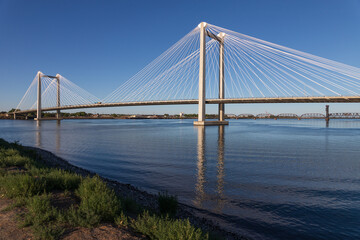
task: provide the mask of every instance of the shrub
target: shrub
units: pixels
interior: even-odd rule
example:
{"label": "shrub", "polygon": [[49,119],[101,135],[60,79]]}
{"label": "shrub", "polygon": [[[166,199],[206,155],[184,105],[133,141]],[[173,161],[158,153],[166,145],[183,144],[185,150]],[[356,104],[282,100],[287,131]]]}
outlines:
{"label": "shrub", "polygon": [[81,181],[81,177],[79,175],[72,173],[59,169],[54,169],[56,170],[49,170],[49,172],[45,174],[46,182],[46,187],[48,191],[55,190],[69,190],[69,191],[77,189],[79,186]]}
{"label": "shrub", "polygon": [[34,167],[29,167],[28,171],[31,176],[36,177],[42,177],[44,180],[46,184],[45,189],[49,192],[55,190],[67,190],[71,191],[76,189],[78,188],[81,181],[81,176],[78,175],[61,169],[40,168]]}
{"label": "shrub", "polygon": [[167,217],[159,217],[155,215],[151,215],[145,211],[142,215],[138,216],[137,220],[131,220],[131,226],[137,231],[148,236],[150,239],[167,240],[174,240],[183,239],[192,240],[196,240],[209,239],[208,234],[203,234],[201,230],[194,227],[190,224],[189,220],[174,220]]}
{"label": "shrub", "polygon": [[35,196],[29,199],[26,206],[28,211],[25,215],[24,222],[24,226],[30,226],[33,230],[36,237],[40,239],[57,239],[63,232],[61,227],[57,221],[59,217],[59,212],[55,208],[51,206],[50,201],[50,195],[45,194],[40,196]]}
{"label": "shrub", "polygon": [[118,199],[113,190],[111,190],[107,187],[106,183],[101,180],[98,176],[92,178],[88,177],[83,180],[80,185],[78,191],[77,189],[76,194],[80,197],[81,201],[78,209],[76,210],[73,209],[73,221],[78,222],[79,225],[88,227],[96,225],[102,221],[108,221],[113,222],[116,215],[120,212],[121,204],[120,200]]}
{"label": "shrub", "polygon": [[128,218],[123,212],[122,210],[119,216],[115,218],[115,224],[119,226],[128,226],[129,220],[128,222]]}
{"label": "shrub", "polygon": [[0,178],[0,191],[10,198],[23,197],[27,197],[36,195],[44,192],[45,188],[45,179],[40,177],[33,177],[27,174],[25,174],[19,175],[21,174],[13,175],[8,174],[1,177]]}
{"label": "shrub", "polygon": [[55,215],[53,207],[51,207],[50,200],[50,195],[44,194],[45,195],[41,195],[33,196],[35,197],[29,199],[26,205],[28,210],[25,217],[25,225],[42,224],[46,223],[53,220]]}
{"label": "shrub", "polygon": [[65,216],[65,221],[74,226],[90,227],[98,225],[101,221],[101,217],[92,211],[85,212],[75,208],[74,206],[71,206],[67,212]]}
{"label": "shrub", "polygon": [[27,164],[29,164],[33,161],[30,158],[26,157],[20,155],[19,151],[11,148],[9,149],[0,149],[0,167],[4,168],[5,167],[15,166],[18,167],[23,167]]}
{"label": "shrub", "polygon": [[175,196],[171,196],[167,192],[163,193],[159,193],[158,197],[158,201],[159,209],[160,213],[164,215],[168,215],[172,217],[176,215],[178,204],[177,197]]}
{"label": "shrub", "polygon": [[45,192],[49,192],[55,190],[75,190],[79,185],[82,178],[78,175],[61,170],[39,169],[32,167],[28,174],[18,174],[14,175],[10,174],[4,174],[0,178],[0,189],[7,197],[11,198],[20,197],[24,197],[36,195]]}

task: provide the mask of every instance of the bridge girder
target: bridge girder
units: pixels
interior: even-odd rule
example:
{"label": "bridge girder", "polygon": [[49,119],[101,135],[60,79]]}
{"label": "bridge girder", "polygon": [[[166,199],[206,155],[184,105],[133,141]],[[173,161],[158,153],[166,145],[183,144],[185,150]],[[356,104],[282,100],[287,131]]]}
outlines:
{"label": "bridge girder", "polygon": [[[360,96],[348,96],[344,97],[295,97],[273,98],[245,98],[223,99],[207,99],[205,104],[217,104],[221,103],[228,104],[244,104],[267,103],[348,103],[346,102],[360,103]],[[42,111],[70,110],[71,109],[95,108],[112,107],[138,106],[155,105],[177,105],[198,104],[198,99],[192,99],[190,100],[172,100],[154,101],[132,102],[106,103],[99,103],[83,105],[73,105],[57,107],[47,108],[43,108]],[[31,109],[29,110],[19,111],[15,112],[18,114],[25,113],[36,112],[36,109]]]}

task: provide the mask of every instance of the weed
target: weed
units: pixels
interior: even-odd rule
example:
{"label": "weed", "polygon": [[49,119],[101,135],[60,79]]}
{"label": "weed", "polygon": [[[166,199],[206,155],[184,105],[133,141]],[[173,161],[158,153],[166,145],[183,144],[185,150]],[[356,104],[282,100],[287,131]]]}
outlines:
{"label": "weed", "polygon": [[71,206],[67,212],[65,218],[68,223],[74,226],[79,226],[86,227],[90,228],[90,227],[98,225],[101,221],[101,217],[93,212],[94,211],[89,211],[85,212],[82,210],[77,209],[73,206]]}
{"label": "weed", "polygon": [[0,178],[0,191],[10,198],[23,197],[27,197],[42,193],[44,192],[45,188],[45,182],[44,178],[38,177],[33,177],[27,174],[21,175],[12,175],[8,174],[1,177]]}
{"label": "weed", "polygon": [[47,171],[49,172],[43,176],[46,178],[46,187],[48,191],[55,190],[66,190],[71,191],[77,189],[79,186],[81,181],[81,177],[79,175],[72,173],[59,169],[54,169]]}
{"label": "weed", "polygon": [[120,214],[120,215],[115,218],[115,224],[119,226],[128,226],[129,222],[128,218],[123,212],[122,210]]}
{"label": "weed", "polygon": [[98,176],[92,178],[88,177],[83,180],[76,192],[76,194],[80,197],[81,201],[78,209],[73,211],[72,215],[77,217],[73,220],[77,221],[80,225],[89,227],[90,226],[94,226],[98,224],[102,221],[108,221],[113,222],[116,215],[120,212],[121,204],[120,200],[118,199],[113,190],[111,190],[107,187],[106,183],[101,180]]}
{"label": "weed", "polygon": [[24,226],[30,226],[33,230],[36,237],[40,239],[55,239],[59,237],[62,233],[62,227],[58,223],[58,219],[60,214],[55,208],[50,205],[50,199],[51,195],[45,194],[40,196],[38,195],[33,197],[29,199],[26,206],[28,211],[25,215],[24,222]]}
{"label": "weed", "polygon": [[31,159],[27,157],[21,156],[18,150],[11,148],[9,149],[1,149],[0,152],[0,167],[3,168],[13,166],[19,167],[23,167],[27,164],[31,163],[32,161]]}

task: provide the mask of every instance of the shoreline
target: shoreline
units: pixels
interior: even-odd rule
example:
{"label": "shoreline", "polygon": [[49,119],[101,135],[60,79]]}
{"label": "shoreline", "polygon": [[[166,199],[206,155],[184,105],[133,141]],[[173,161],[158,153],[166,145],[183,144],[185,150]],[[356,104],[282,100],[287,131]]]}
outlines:
{"label": "shoreline", "polygon": [[[176,216],[182,219],[188,218],[191,223],[205,231],[210,231],[218,234],[229,240],[236,239],[241,239],[245,240],[249,238],[243,236],[215,223],[210,218],[221,221],[221,217],[206,210],[201,209],[179,202]],[[156,210],[158,207],[157,195],[145,191],[131,185],[123,183],[101,176],[98,176],[111,188],[120,196],[126,198],[131,198],[139,204]],[[42,158],[38,160],[48,166],[62,169],[74,172],[82,176],[93,176],[97,175],[96,173],[76,166],[70,163],[66,160],[49,151],[36,147],[24,146],[24,148],[30,149],[36,152],[36,154]]]}

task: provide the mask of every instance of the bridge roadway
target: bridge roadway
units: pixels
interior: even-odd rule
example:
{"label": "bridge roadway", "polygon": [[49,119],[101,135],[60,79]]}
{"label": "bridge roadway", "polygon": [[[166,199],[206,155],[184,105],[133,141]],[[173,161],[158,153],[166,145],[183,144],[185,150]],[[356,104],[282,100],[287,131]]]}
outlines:
{"label": "bridge roadway", "polygon": [[[205,104],[218,104],[222,103],[231,104],[241,104],[264,103],[352,103],[360,103],[360,96],[340,96],[326,97],[320,96],[322,97],[285,97],[263,98],[244,98],[222,99],[207,99]],[[172,100],[150,101],[129,102],[107,103],[98,103],[82,105],[67,105],[59,107],[42,108],[42,111],[71,110],[69,109],[97,108],[110,107],[136,106],[159,105],[177,105],[194,104],[198,104],[199,101],[196,99],[191,100]],[[27,110],[20,111],[14,112],[17,114],[29,113],[38,111],[36,109]]]}

